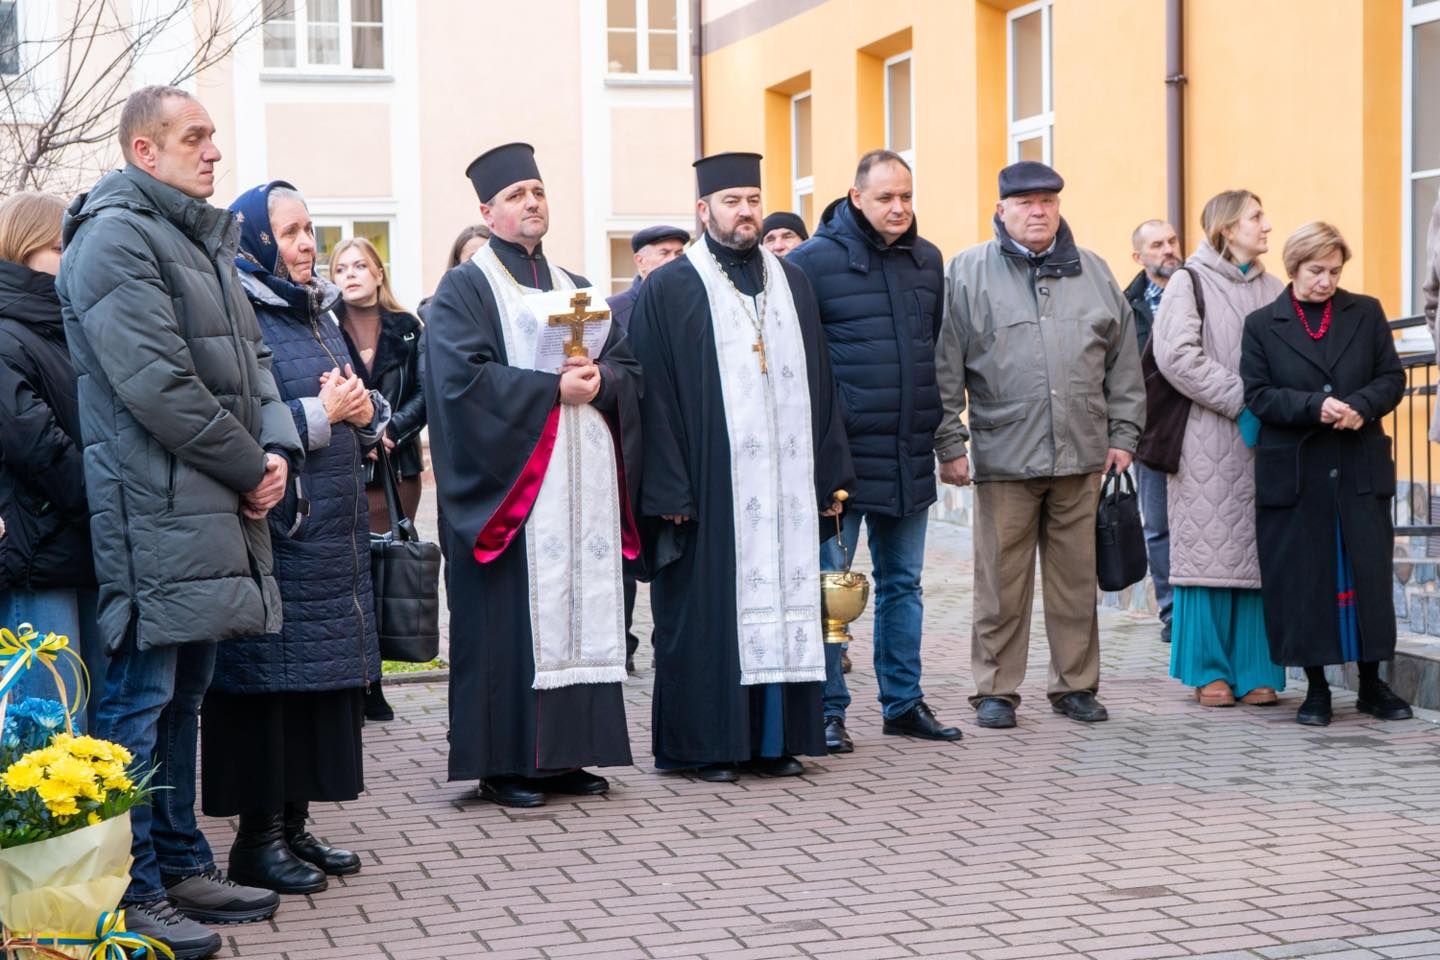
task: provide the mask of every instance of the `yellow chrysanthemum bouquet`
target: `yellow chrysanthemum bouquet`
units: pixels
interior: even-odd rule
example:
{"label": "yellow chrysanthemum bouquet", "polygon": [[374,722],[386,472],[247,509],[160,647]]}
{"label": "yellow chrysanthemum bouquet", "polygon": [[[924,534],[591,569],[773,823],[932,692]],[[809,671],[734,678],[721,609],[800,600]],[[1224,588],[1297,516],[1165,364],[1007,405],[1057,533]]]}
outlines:
{"label": "yellow chrysanthemum bouquet", "polygon": [[[122,745],[75,733],[71,718],[83,708],[88,686],[83,664],[64,636],[40,634],[27,623],[14,632],[0,627],[0,919],[5,926],[0,948],[23,956],[105,958],[170,956],[168,947],[124,930],[123,913],[116,909],[129,883],[131,832],[129,809],[149,801],[152,771],[135,770],[133,756]],[[9,694],[22,675],[37,666],[48,671],[54,678],[59,700],[27,698],[12,706]],[[61,670],[68,670],[71,682],[67,684]],[[70,688],[79,694],[72,702]]]}

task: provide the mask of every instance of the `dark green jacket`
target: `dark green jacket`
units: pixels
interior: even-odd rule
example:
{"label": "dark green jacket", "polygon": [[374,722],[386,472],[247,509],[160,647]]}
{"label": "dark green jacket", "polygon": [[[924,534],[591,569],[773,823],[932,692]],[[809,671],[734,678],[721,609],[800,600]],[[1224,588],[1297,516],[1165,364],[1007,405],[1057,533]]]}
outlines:
{"label": "dark green jacket", "polygon": [[131,166],[108,175],[71,205],[63,226],[64,252],[58,285],[69,348],[75,362],[95,565],[100,592],[99,623],[109,651],[121,650],[131,629],[140,649],[279,631],[282,616],[267,523],[241,516],[241,495],[260,484],[266,450],[285,454],[297,468],[304,456],[291,415],[279,396],[257,322],[233,269],[239,231],[229,211],[185,195]]}

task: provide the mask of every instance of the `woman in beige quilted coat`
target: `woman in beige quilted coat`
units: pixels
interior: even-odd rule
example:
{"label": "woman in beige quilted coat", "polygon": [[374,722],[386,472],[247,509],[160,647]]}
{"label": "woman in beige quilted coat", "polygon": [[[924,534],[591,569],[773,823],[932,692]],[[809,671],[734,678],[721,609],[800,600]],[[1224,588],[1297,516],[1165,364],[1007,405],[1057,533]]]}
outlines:
{"label": "woman in beige quilted coat", "polygon": [[1168,283],[1154,323],[1154,356],[1161,375],[1192,401],[1178,470],[1168,483],[1171,548],[1171,582],[1174,587],[1171,675],[1195,689],[1197,699],[1205,706],[1233,706],[1237,697],[1251,705],[1272,705],[1284,683],[1284,671],[1271,662],[1265,630],[1255,523],[1253,454],[1242,431],[1258,430],[1258,421],[1244,407],[1244,389],[1239,370],[1245,316],[1274,301],[1285,285],[1257,258],[1268,250],[1269,229],[1258,195],[1242,189],[1218,194],[1206,204],[1201,219],[1206,238]]}

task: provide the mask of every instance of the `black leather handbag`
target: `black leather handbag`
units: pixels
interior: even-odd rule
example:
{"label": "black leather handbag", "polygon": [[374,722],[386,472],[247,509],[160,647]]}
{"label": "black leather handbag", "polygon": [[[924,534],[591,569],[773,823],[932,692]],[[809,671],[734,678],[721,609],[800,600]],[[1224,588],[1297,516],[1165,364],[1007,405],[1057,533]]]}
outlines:
{"label": "black leather handbag", "polygon": [[[1120,591],[1142,580],[1147,573],[1147,559],[1141,515],[1133,481],[1128,472],[1120,476],[1112,469],[1102,483],[1096,523],[1096,559],[1099,587],[1105,591]],[[1128,489],[1122,490],[1121,478]]]}
{"label": "black leather handbag", "polygon": [[[1139,441],[1135,456],[1141,463],[1155,470],[1170,474],[1178,472],[1184,436],[1192,401],[1177,390],[1160,372],[1154,356],[1154,337],[1153,331],[1141,355],[1141,367],[1146,396],[1146,425]],[[1200,326],[1202,344],[1205,316],[1205,305],[1200,281],[1188,268],[1182,267],[1176,270],[1189,272]]]}
{"label": "black leather handbag", "polygon": [[391,527],[387,532],[370,534],[371,569],[379,647],[382,659],[414,663],[427,663],[438,657],[440,604],[438,587],[442,552],[437,544],[422,540],[400,504],[394,468],[382,446],[378,450],[377,466],[386,498]]}

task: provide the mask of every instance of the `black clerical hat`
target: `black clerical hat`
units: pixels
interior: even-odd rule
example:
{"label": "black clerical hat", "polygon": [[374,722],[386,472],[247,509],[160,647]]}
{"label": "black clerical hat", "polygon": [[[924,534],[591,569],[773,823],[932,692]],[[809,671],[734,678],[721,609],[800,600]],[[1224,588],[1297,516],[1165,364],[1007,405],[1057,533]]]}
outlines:
{"label": "black clerical hat", "polygon": [[773,230],[783,228],[792,230],[803,240],[809,239],[808,231],[802,218],[793,212],[785,211],[776,211],[766,216],[763,222],[761,232],[762,238],[767,235]]}
{"label": "black clerical hat", "polygon": [[720,190],[742,187],[761,187],[761,154],[742,152],[727,152],[706,157],[694,162],[697,178],[698,194],[703,197]]}
{"label": "black clerical hat", "polygon": [[1063,189],[1064,181],[1054,169],[1043,163],[1035,161],[1020,161],[1001,169],[999,176],[999,189],[1001,199],[1022,194],[1040,192],[1059,192]]}
{"label": "black clerical hat", "polygon": [[632,252],[637,252],[642,248],[647,245],[667,240],[677,240],[683,244],[689,244],[690,236],[688,231],[678,227],[666,225],[657,225],[644,228],[633,234],[630,241]]}
{"label": "black clerical hat", "polygon": [[521,181],[541,178],[534,156],[534,149],[530,144],[516,142],[495,147],[474,159],[465,171],[482,203],[488,203],[504,188]]}

